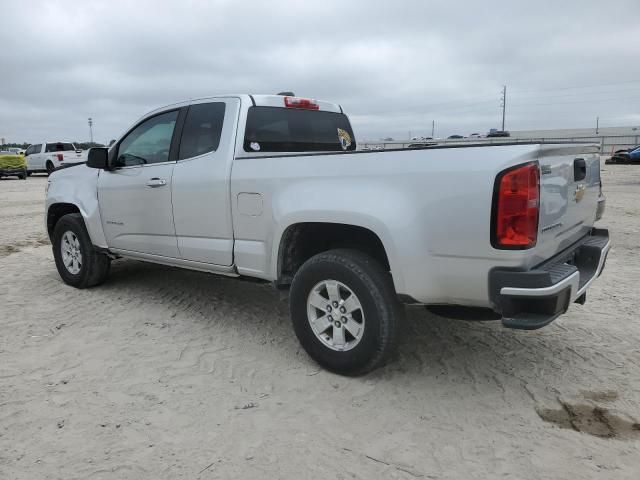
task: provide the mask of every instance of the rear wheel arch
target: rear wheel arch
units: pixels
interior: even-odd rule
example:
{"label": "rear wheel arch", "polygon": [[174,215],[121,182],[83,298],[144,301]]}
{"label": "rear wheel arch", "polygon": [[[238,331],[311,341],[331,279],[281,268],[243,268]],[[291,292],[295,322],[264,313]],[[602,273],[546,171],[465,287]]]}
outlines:
{"label": "rear wheel arch", "polygon": [[279,286],[286,286],[290,285],[296,272],[310,258],[320,253],[338,248],[345,248],[363,252],[378,261],[387,271],[391,271],[391,264],[389,251],[378,234],[369,228],[360,225],[326,222],[297,222],[286,227],[279,238],[277,253],[276,282]]}

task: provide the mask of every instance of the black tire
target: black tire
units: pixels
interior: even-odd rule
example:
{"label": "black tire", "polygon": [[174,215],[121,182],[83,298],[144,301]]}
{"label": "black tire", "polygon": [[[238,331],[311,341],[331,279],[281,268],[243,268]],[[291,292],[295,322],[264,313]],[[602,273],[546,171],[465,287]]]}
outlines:
{"label": "black tire", "polygon": [[29,171],[27,171],[27,176],[31,176],[33,172]]}
{"label": "black tire", "polygon": [[55,171],[55,167],[51,161],[47,161],[46,166],[46,173],[49,175]]}
{"label": "black tire", "polygon": [[26,180],[27,176],[27,174],[26,170],[24,171],[19,176],[18,174],[18,178],[22,180]]}
{"label": "black tire", "polygon": [[[383,365],[395,349],[397,326],[405,311],[397,298],[390,273],[383,268],[375,259],[357,250],[337,249],[321,253],[311,258],[303,264],[294,277],[290,292],[290,311],[295,333],[306,352],[319,364],[325,368],[339,374],[352,376],[364,374]],[[335,280],[347,286],[357,297],[361,304],[365,319],[364,328],[361,339],[352,349],[345,351],[332,350],[318,338],[311,327],[307,312],[307,300],[313,288],[319,283],[326,280]]]}
{"label": "black tire", "polygon": [[[57,269],[63,281],[67,284],[80,289],[96,286],[104,282],[108,274],[110,267],[110,260],[108,256],[95,250],[92,244],[81,214],[77,213],[65,215],[56,223],[52,238],[52,245],[53,253]],[[80,252],[82,256],[82,261],[79,272],[75,274],[69,271],[64,264],[62,257],[61,246],[63,235],[68,231],[72,232],[78,239]]]}

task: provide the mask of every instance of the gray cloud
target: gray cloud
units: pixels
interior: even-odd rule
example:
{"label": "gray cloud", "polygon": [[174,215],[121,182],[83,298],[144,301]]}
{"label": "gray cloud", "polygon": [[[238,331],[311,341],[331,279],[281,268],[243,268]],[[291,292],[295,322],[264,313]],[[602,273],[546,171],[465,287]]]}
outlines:
{"label": "gray cloud", "polygon": [[0,95],[0,135],[9,141],[40,141],[45,138],[88,140],[87,116],[94,118],[97,141],[113,139],[143,113],[158,106],[185,99],[232,92],[274,93],[282,90],[341,103],[349,113],[359,138],[429,133],[432,119],[437,120],[437,134],[483,132],[500,123],[499,94],[502,84],[509,85],[507,128],[517,129],[591,126],[599,114],[602,125],[640,123],[640,28],[638,24],[640,5],[637,1],[492,2],[356,1],[289,2],[193,1],[167,2],[31,1],[3,1],[3,27],[0,31],[3,53]]}

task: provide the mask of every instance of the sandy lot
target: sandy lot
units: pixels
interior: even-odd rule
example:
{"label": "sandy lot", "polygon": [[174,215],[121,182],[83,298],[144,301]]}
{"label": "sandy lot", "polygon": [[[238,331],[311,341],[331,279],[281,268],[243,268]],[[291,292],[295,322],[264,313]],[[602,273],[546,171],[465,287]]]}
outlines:
{"label": "sandy lot", "polygon": [[589,292],[586,306],[573,305],[569,313],[543,330],[526,332],[503,329],[499,322],[476,323],[443,319],[418,308],[410,308],[397,358],[388,366],[360,379],[343,378],[320,370],[299,347],[289,323],[286,300],[266,285],[129,261],[117,261],[105,286],[81,292],[63,284],[57,275],[42,220],[45,177],[0,181],[0,479],[104,479],[245,478],[402,479],[425,478],[640,479],[640,356],[640,166],[606,166],[603,175],[608,202],[604,225],[611,228],[614,244],[605,273]]}

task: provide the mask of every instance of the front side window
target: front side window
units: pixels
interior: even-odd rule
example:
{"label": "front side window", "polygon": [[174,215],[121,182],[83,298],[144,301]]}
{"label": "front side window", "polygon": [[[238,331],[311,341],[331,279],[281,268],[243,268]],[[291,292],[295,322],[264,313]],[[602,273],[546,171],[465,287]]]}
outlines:
{"label": "front side window", "polygon": [[290,108],[257,106],[249,108],[247,120],[244,143],[244,150],[248,152],[294,152],[317,151],[351,151],[356,149],[356,144],[352,129],[346,116],[340,113]]}
{"label": "front side window", "polygon": [[132,166],[167,162],[169,159],[169,155],[172,137],[178,115],[178,111],[170,111],[153,117],[145,121],[139,125],[124,138],[119,145],[116,166]]}
{"label": "front side window", "polygon": [[59,142],[57,143],[47,143],[46,146],[45,151],[46,153],[66,151],[74,151],[75,149],[72,143],[63,143]]}
{"label": "front side window", "polygon": [[35,151],[34,145],[32,145],[28,147],[25,152],[25,156],[27,156],[34,153]]}
{"label": "front side window", "polygon": [[31,153],[34,154],[40,153],[42,145],[43,144],[37,144],[32,146],[33,150]]}
{"label": "front side window", "polygon": [[216,150],[219,146],[224,118],[225,108],[225,103],[221,102],[198,104],[190,106],[187,114],[181,139],[178,159],[183,159],[190,158]]}

